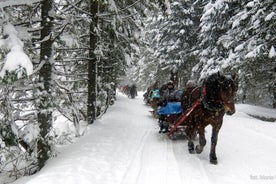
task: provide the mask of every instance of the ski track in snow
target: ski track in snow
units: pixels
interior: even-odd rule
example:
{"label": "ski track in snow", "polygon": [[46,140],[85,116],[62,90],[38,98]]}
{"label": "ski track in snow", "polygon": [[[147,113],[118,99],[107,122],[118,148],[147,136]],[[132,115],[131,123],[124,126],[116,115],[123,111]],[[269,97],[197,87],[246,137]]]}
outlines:
{"label": "ski track in snow", "polygon": [[211,127],[207,127],[206,132],[206,137],[207,143],[204,150],[201,154],[188,154],[187,141],[183,139],[171,140],[165,135],[158,133],[159,127],[156,119],[151,116],[149,112],[150,108],[144,104],[141,93],[136,99],[129,99],[123,95],[119,94],[116,102],[103,117],[90,126],[87,134],[79,139],[73,144],[61,149],[57,158],[51,159],[47,165],[38,173],[33,176],[20,179],[13,184],[133,184],[234,184],[268,184],[276,183],[276,161],[275,157],[276,147],[276,130],[275,123],[262,122],[246,115],[244,112],[238,112],[232,116],[225,116],[223,125],[219,134],[217,148],[218,165],[213,165],[209,163],[209,156],[211,131]]}

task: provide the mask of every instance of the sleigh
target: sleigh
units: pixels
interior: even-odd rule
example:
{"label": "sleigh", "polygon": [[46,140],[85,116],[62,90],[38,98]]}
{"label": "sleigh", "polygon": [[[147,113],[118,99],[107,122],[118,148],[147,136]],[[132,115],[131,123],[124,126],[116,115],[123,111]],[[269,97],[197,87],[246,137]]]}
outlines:
{"label": "sleigh", "polygon": [[162,109],[158,111],[158,113],[166,116],[165,120],[168,124],[168,134],[167,134],[170,139],[174,140],[178,137],[180,136],[182,137],[186,137],[186,132],[187,124],[185,121],[195,108],[201,103],[201,99],[198,99],[191,107],[184,112],[182,112],[181,105],[181,103],[180,102],[169,104],[168,103],[168,107],[164,108],[162,112]]}
{"label": "sleigh", "polygon": [[168,115],[166,118],[166,120],[168,124],[168,134],[167,134],[169,138],[173,140],[177,139],[177,137],[186,137],[186,131],[185,131],[187,127],[184,122],[178,124],[179,121],[183,114],[171,114],[173,115]]}
{"label": "sleigh", "polygon": [[169,124],[169,129],[168,136],[169,138],[174,140],[179,135],[186,137],[186,131],[185,131],[188,125],[185,121],[193,111],[201,102],[203,100],[199,99],[191,106],[191,107],[184,112],[177,116],[177,117],[173,115],[168,117],[167,116],[167,120]]}

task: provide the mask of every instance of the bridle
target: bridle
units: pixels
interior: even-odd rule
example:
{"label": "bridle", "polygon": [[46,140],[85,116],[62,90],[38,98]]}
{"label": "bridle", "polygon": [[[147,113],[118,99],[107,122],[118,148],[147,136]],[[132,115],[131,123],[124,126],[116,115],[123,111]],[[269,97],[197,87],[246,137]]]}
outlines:
{"label": "bridle", "polygon": [[[210,101],[207,96],[208,91],[207,90],[206,81],[205,81],[202,86],[201,89],[201,95],[202,103],[204,107],[205,108],[210,111],[218,112],[223,110],[224,108],[225,110],[225,104],[230,103],[232,103],[233,102],[229,100],[227,101],[223,101],[225,100],[218,99],[215,101]],[[228,80],[232,80],[229,82],[233,83],[233,80],[229,78],[229,79],[227,78],[222,81],[222,83],[220,80],[218,86],[214,86],[219,89],[221,88],[220,86],[226,85],[225,84]],[[218,95],[217,93],[216,95]]]}

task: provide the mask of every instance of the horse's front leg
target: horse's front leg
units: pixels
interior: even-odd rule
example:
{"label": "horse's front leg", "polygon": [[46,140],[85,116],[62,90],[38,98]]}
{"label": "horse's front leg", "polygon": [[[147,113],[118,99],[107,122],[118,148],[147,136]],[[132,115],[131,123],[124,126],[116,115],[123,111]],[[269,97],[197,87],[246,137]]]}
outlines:
{"label": "horse's front leg", "polygon": [[205,147],[206,143],[205,132],[204,128],[200,128],[198,131],[199,137],[199,145],[196,146],[196,153],[199,154],[202,152],[204,147]]}
{"label": "horse's front leg", "polygon": [[189,153],[193,154],[195,151],[193,140],[193,136],[195,133],[193,127],[191,126],[192,127],[187,127],[186,131],[186,135],[188,140],[188,149]]}
{"label": "horse's front leg", "polygon": [[216,148],[217,143],[218,135],[221,125],[222,124],[214,126],[213,126],[212,130],[211,143],[211,148],[209,158],[210,156],[210,163],[213,164],[217,164]]}

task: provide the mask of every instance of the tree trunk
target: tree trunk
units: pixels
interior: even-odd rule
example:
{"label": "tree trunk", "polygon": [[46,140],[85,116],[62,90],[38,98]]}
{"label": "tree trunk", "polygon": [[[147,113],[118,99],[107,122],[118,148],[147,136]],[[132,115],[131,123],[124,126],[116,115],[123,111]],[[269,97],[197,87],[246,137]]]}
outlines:
{"label": "tree trunk", "polygon": [[53,26],[53,17],[49,17],[49,11],[52,10],[53,4],[53,0],[45,0],[41,2],[42,4],[42,20],[41,24],[42,28],[41,33],[41,41],[42,39],[40,54],[40,62],[45,62],[39,72],[39,81],[40,85],[39,89],[38,89],[41,95],[40,96],[38,118],[38,122],[40,130],[40,137],[37,144],[38,158],[38,165],[40,169],[44,166],[50,155],[49,154],[51,151],[51,146],[50,146],[48,134],[52,126],[52,113],[50,109],[51,105],[51,84],[52,76],[51,78],[52,70],[52,64],[53,64],[51,60],[52,56],[52,41],[51,34]]}
{"label": "tree trunk", "polygon": [[[272,105],[274,109],[276,108],[276,83],[275,82],[273,83],[273,104]],[[275,69],[276,70],[276,69]],[[276,71],[275,72],[276,72]]]}
{"label": "tree trunk", "polygon": [[97,44],[97,31],[96,33],[98,19],[96,13],[97,15],[98,9],[98,1],[96,0],[90,0],[90,12],[92,16],[92,20],[90,24],[90,34],[89,32],[90,40],[89,58],[88,67],[88,96],[87,101],[88,99],[87,106],[87,118],[88,124],[92,124],[96,117],[96,108],[97,84],[97,59],[94,51],[95,51]]}

